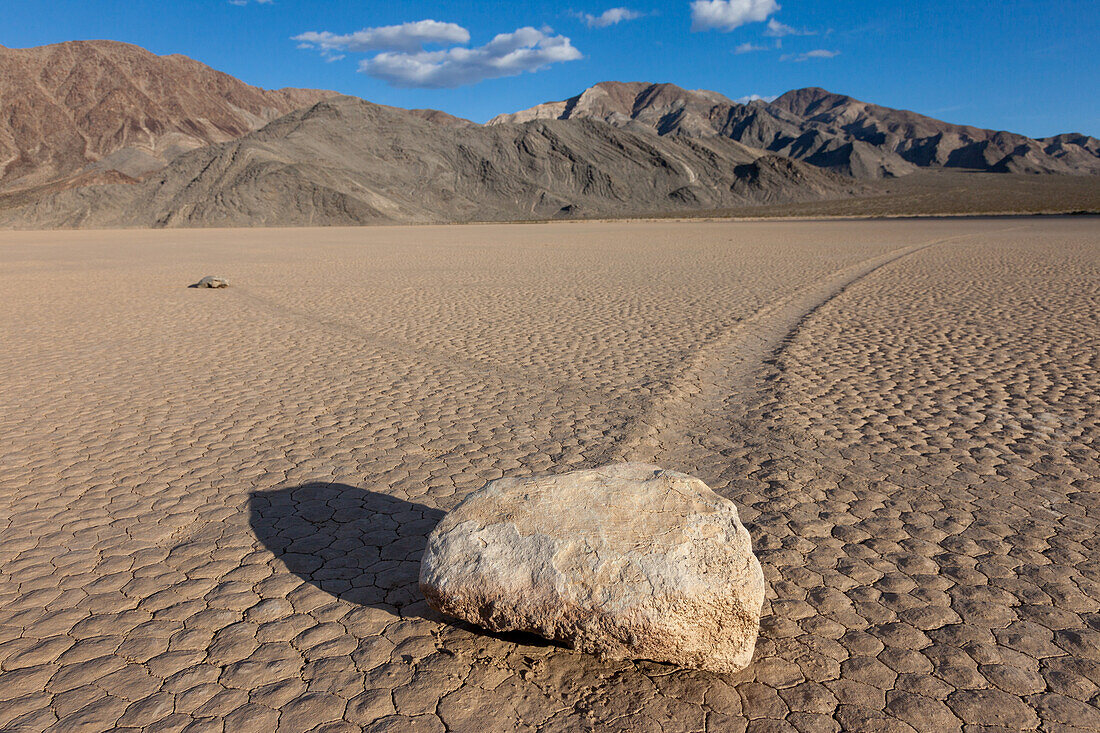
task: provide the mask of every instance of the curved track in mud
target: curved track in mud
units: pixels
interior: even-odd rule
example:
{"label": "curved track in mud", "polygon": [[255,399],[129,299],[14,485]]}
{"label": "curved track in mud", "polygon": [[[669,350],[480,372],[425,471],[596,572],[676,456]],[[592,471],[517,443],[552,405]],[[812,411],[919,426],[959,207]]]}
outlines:
{"label": "curved track in mud", "polygon": [[[752,314],[715,340],[702,346],[667,385],[661,395],[648,403],[638,416],[631,420],[617,444],[610,452],[610,459],[656,462],[679,441],[683,441],[704,416],[716,407],[738,400],[755,401],[759,396],[743,393],[757,374],[805,319],[852,284],[901,259],[941,244],[966,239],[968,234],[907,246],[832,273],[815,283]],[[722,431],[706,433],[710,441],[723,442]]]}

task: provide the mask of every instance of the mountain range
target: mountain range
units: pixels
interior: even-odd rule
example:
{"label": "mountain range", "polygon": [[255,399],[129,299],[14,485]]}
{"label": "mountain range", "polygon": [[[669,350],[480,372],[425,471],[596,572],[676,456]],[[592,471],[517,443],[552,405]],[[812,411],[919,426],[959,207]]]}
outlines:
{"label": "mountain range", "polygon": [[945,123],[914,113],[877,106],[815,88],[795,90],[773,100],[739,104],[715,92],[686,90],[670,84],[604,82],[571,98],[496,117],[484,126],[437,110],[392,108],[322,90],[261,90],[181,55],[158,56],[135,46],[109,41],[81,41],[29,49],[0,49],[0,223],[9,226],[226,226],[432,222],[658,214],[850,198],[866,194],[878,179],[895,178],[926,169],[1089,176],[1089,183],[1100,181],[1100,141],[1075,133],[1042,139]]}
{"label": "mountain range", "polygon": [[160,171],[136,185],[91,186],[60,192],[27,205],[30,220],[60,227],[353,225],[366,223],[538,219],[568,216],[628,216],[675,210],[708,209],[751,203],[804,201],[851,194],[858,183],[803,163],[749,148],[727,138],[669,138],[632,132],[594,121],[541,120],[527,124],[483,126],[434,121],[405,110],[377,105],[352,97],[337,97],[285,116],[237,140],[208,146],[180,155]]}
{"label": "mountain range", "polygon": [[960,168],[996,172],[1052,174],[1100,174],[1100,140],[1080,134],[1067,134],[1035,140],[1018,134],[947,123],[917,113],[870,104],[818,88],[792,90],[769,102],[761,100],[740,104],[709,90],[688,91],[671,84],[602,82],[569,99],[495,117],[488,124],[513,124],[539,119],[594,119],[627,129],[648,129],[662,136],[723,137],[857,178],[875,178],[904,175],[921,168]]}

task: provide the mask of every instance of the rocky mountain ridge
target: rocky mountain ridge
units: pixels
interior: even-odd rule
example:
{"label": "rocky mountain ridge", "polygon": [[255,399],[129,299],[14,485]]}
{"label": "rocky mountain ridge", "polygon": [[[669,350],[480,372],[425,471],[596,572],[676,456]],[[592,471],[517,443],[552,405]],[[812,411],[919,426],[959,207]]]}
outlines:
{"label": "rocky mountain ridge", "polygon": [[111,41],[74,41],[27,49],[0,49],[0,192],[59,184],[69,180],[75,185],[123,177],[136,178],[158,169],[181,152],[240,137],[287,113],[335,94],[327,91],[295,89],[262,90],[181,55],[158,56],[137,46]]}
{"label": "rocky mountain ridge", "polygon": [[414,112],[377,105],[352,97],[337,97],[285,116],[240,139],[189,151],[140,183],[91,186],[57,192],[0,213],[0,222],[13,226],[82,227],[287,226],[540,219],[582,216],[626,216],[758,203],[806,201],[850,195],[858,188],[857,182],[726,139],[667,138],[624,130],[596,121],[539,121],[528,124],[485,126],[428,119]]}
{"label": "rocky mountain ridge", "polygon": [[912,112],[879,106],[817,88],[793,90],[770,102],[759,100],[741,104],[707,90],[688,91],[672,84],[654,84],[646,82],[602,82],[569,99],[495,117],[488,124],[508,124],[539,119],[595,119],[628,129],[648,129],[662,136],[723,137],[857,178],[877,178],[904,175],[920,168],[961,168],[997,172],[1078,175],[1100,174],[1100,140],[1072,133],[1037,140],[1013,133],[952,124]]}

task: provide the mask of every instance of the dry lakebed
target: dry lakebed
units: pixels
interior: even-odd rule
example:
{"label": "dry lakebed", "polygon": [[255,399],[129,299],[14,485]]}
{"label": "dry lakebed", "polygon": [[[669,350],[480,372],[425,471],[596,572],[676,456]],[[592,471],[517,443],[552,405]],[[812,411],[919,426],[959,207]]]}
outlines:
{"label": "dry lakebed", "polygon": [[[360,228],[0,232],[0,731],[307,731],[896,731],[1100,731],[1100,220],[1087,217],[842,221],[654,221]],[[527,634],[491,633],[432,611],[417,586],[426,540],[446,512],[489,481],[568,472],[636,461],[690,474],[735,504],[762,567],[766,591],[754,657],[742,672],[718,673],[636,659],[605,660]],[[188,288],[212,273],[229,280],[226,289]]]}

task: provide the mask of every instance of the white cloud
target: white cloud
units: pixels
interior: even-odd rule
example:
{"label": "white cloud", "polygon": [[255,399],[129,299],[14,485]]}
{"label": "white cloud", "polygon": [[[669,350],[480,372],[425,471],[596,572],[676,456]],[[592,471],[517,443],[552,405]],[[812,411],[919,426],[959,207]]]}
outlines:
{"label": "white cloud", "polygon": [[729,31],[751,22],[762,22],[781,8],[775,0],[695,0],[691,4],[692,30],[696,31],[714,29]]}
{"label": "white cloud", "polygon": [[302,43],[299,47],[319,48],[323,52],[347,51],[358,52],[385,51],[400,51],[410,53],[420,51],[425,45],[434,44],[447,45],[470,42],[469,31],[457,24],[426,19],[397,25],[367,28],[350,34],[337,35],[327,31],[303,33],[292,38]]}
{"label": "white cloud", "polygon": [[734,99],[733,101],[740,104],[747,104],[753,101],[762,101],[770,103],[779,97],[774,95],[770,96],[762,96],[755,94],[751,94]]}
{"label": "white cloud", "polygon": [[617,23],[634,20],[640,18],[643,14],[637,11],[622,7],[617,7],[606,10],[598,16],[587,13],[576,13],[575,15],[580,19],[590,28],[602,28],[618,24]]}
{"label": "white cloud", "polygon": [[767,28],[764,33],[765,36],[779,38],[786,36],[808,36],[817,35],[816,31],[804,29],[795,28],[782,23],[773,18],[768,21]]}
{"label": "white cloud", "polygon": [[551,64],[580,59],[581,54],[566,36],[552,35],[552,30],[523,27],[512,33],[499,34],[484,46],[472,48],[456,47],[438,51],[398,52],[386,52],[362,61],[359,67],[361,72],[400,87],[435,88],[449,88],[478,83],[486,79],[517,75],[538,70]]}
{"label": "white cloud", "polygon": [[761,45],[756,45],[750,42],[746,42],[739,45],[734,49],[734,53],[739,55],[749,53],[766,50],[768,50],[768,47]]}
{"label": "white cloud", "polygon": [[[228,0],[230,4],[240,6],[244,6],[248,4],[250,0]],[[273,4],[274,0],[253,0],[258,4]]]}
{"label": "white cloud", "polygon": [[800,62],[817,59],[830,59],[840,55],[840,51],[836,51],[821,49],[817,49],[801,54],[787,54],[780,57],[780,61],[785,62],[787,61]]}

